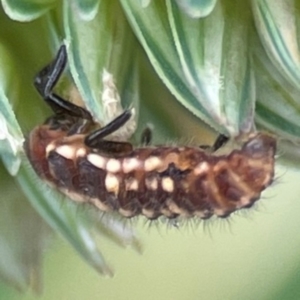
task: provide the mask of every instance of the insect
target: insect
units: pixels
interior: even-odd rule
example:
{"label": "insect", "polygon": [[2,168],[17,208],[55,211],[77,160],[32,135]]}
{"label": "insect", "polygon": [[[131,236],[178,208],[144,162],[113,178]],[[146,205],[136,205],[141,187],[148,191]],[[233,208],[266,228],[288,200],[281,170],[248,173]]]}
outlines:
{"label": "insect", "polygon": [[[218,217],[226,217],[236,210],[251,207],[255,201],[259,199],[262,191],[271,184],[274,176],[274,157],[276,149],[276,139],[262,133],[251,133],[241,146],[225,155],[217,155],[200,147],[179,147],[165,146],[153,147],[149,146],[151,134],[146,130],[142,137],[143,146],[135,148],[130,142],[112,141],[106,138],[123,126],[131,118],[131,110],[127,110],[101,129],[87,110],[63,99],[52,91],[63,71],[67,62],[66,46],[62,45],[54,60],[37,74],[34,83],[37,90],[55,114],[47,119],[44,124],[33,129],[26,140],[25,149],[33,167],[38,175],[75,201],[93,204],[102,211],[117,211],[126,218],[143,215],[150,219],[155,219],[162,215],[168,218],[185,217],[195,217],[206,219],[214,215]],[[227,139],[220,136],[210,150],[214,151],[221,147]]]}

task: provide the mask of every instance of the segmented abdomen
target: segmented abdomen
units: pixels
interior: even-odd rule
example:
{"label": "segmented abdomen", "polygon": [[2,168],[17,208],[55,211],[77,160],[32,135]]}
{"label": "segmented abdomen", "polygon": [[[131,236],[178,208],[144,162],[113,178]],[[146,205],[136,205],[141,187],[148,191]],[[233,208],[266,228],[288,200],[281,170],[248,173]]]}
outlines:
{"label": "segmented abdomen", "polygon": [[83,140],[84,136],[60,137],[58,133],[55,139],[47,126],[40,126],[33,130],[27,143],[27,153],[37,173],[42,177],[56,186],[64,193],[76,201],[92,203],[102,211],[117,211],[126,218],[142,214],[151,220],[163,215],[170,219],[179,216],[191,217],[196,216],[205,219],[215,215],[222,217],[226,217],[232,212],[245,207],[249,207],[259,198],[262,191],[272,182],[274,174],[274,159],[276,144],[274,139],[264,134],[255,134],[238,150],[234,150],[229,155],[216,156],[194,147],[178,147],[137,148],[127,155],[119,157],[111,157],[92,150],[84,145]]}

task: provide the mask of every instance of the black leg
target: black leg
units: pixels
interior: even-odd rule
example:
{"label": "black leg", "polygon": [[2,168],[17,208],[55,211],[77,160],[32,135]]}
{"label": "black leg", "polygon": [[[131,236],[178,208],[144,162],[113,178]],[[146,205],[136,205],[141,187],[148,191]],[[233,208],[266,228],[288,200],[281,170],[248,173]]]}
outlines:
{"label": "black leg", "polygon": [[212,150],[213,152],[217,150],[222,147],[222,146],[226,144],[226,143],[229,139],[228,137],[222,134],[220,134],[217,138],[212,147]]}
{"label": "black leg", "polygon": [[66,65],[67,61],[67,54],[65,45],[62,45],[59,50],[54,60],[37,74],[34,81],[34,84],[37,90],[52,109],[56,114],[66,114],[77,117],[89,120],[93,120],[91,114],[86,110],[63,99],[59,96],[52,92],[52,90],[59,79]]}
{"label": "black leg", "polygon": [[213,145],[212,146],[206,145],[200,145],[199,147],[204,150],[211,152],[214,152],[223,146],[229,139],[229,138],[222,134],[220,134],[217,138]]}
{"label": "black leg", "polygon": [[149,145],[151,143],[152,137],[152,132],[151,128],[147,126],[143,131],[141,137],[141,144],[145,146]]}
{"label": "black leg", "polygon": [[125,110],[124,112],[112,121],[102,128],[99,129],[87,136],[85,140],[85,144],[90,147],[95,148],[99,148],[93,146],[98,144],[104,137],[105,137],[114,132],[124,125],[130,118],[132,114],[130,110]]}
{"label": "black leg", "polygon": [[131,151],[132,153],[133,148],[132,144],[125,142],[119,142],[103,140],[97,140],[87,146],[98,150],[98,152],[106,154],[110,156],[117,156],[129,154]]}
{"label": "black leg", "polygon": [[112,121],[102,128],[101,128],[90,134],[85,138],[84,142],[88,147],[97,149],[101,152],[114,155],[120,155],[125,154],[131,152],[133,148],[131,144],[126,142],[119,142],[103,140],[105,137],[114,132],[124,125],[128,121],[132,115],[131,110],[125,110],[124,112]]}
{"label": "black leg", "polygon": [[39,93],[45,98],[49,97],[51,93],[53,88],[59,79],[66,65],[67,61],[67,57],[66,46],[62,45],[59,49],[57,54],[54,60],[48,65],[41,70],[37,75],[35,79],[34,84]]}

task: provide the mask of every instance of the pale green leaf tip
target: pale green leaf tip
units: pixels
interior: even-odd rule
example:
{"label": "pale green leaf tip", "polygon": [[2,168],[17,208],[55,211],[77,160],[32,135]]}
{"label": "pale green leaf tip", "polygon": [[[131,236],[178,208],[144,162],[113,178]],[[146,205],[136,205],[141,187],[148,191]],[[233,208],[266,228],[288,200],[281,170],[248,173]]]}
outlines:
{"label": "pale green leaf tip", "polygon": [[0,112],[0,156],[2,156],[3,163],[4,163],[9,173],[13,176],[17,174],[21,164],[21,160],[20,155],[23,151],[23,147],[24,139],[23,137],[12,134],[8,128],[6,121],[2,114]]}
{"label": "pale green leaf tip", "polygon": [[28,1],[10,0],[2,0],[2,3],[3,9],[8,16],[13,20],[23,22],[29,22],[34,20],[38,18],[44,14],[52,7],[52,3],[50,3],[57,0],[46,1],[43,3],[39,3],[39,4],[32,2]]}
{"label": "pale green leaf tip", "polygon": [[[297,14],[297,9],[294,8],[285,1],[278,5],[271,1],[253,1],[252,5],[255,23],[263,45],[266,50],[266,52],[273,64],[289,82],[299,88],[300,71],[299,64],[299,43],[297,35],[298,31],[299,14]],[[294,20],[288,23],[287,20]]]}
{"label": "pale green leaf tip", "polygon": [[95,263],[95,261],[91,263],[91,264],[99,274],[112,278],[114,275],[114,270],[109,266],[105,264],[105,265],[101,263],[99,264]]}
{"label": "pale green leaf tip", "polygon": [[151,1],[152,0],[139,0],[140,4],[141,7],[145,8],[150,5]]}
{"label": "pale green leaf tip", "polygon": [[78,14],[81,19],[85,21],[90,21],[94,19],[98,12],[100,1],[98,0],[94,0],[84,1],[78,0],[76,1],[75,2],[78,10]]}
{"label": "pale green leaf tip", "polygon": [[214,8],[216,4],[217,0],[201,0],[203,1],[195,0],[176,0],[176,1],[178,5],[184,13],[186,13],[189,17],[194,18],[200,18],[208,16],[212,11]]}
{"label": "pale green leaf tip", "polygon": [[[88,249],[88,245],[89,243],[85,239],[85,243],[86,249],[82,251],[78,251],[81,255],[84,260],[100,274],[104,275],[105,276],[111,277],[115,274],[114,273],[111,267],[107,264],[102,255],[96,248],[94,249]],[[89,242],[95,246],[95,242],[92,240]]]}
{"label": "pale green leaf tip", "polygon": [[103,228],[107,232],[106,236],[107,235],[115,237],[117,241],[117,243],[123,247],[131,246],[136,252],[141,253],[142,253],[143,249],[142,243],[141,243],[137,237],[135,231],[130,227],[132,226],[127,226],[124,222],[124,220],[119,220],[119,218],[114,218],[114,215],[104,215],[101,219],[101,226],[97,227],[98,228],[100,233],[103,232]]}
{"label": "pale green leaf tip", "polygon": [[0,114],[0,140],[7,140],[9,144],[11,152],[15,155],[17,155],[18,152],[22,151],[22,147],[24,142],[24,138],[22,137],[16,136],[12,134],[9,130],[5,119],[1,113]]}

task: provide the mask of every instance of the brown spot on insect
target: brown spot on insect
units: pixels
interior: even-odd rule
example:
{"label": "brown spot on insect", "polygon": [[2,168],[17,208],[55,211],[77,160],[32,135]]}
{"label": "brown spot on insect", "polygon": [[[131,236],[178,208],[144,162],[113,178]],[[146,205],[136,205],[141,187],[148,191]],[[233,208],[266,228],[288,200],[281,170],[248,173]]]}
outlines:
{"label": "brown spot on insect", "polygon": [[274,176],[274,158],[276,150],[276,142],[274,138],[264,133],[250,133],[242,140],[236,139],[237,148],[221,154],[218,150],[227,139],[221,136],[209,150],[204,147],[173,147],[169,146],[149,147],[151,134],[147,131],[142,138],[144,146],[135,148],[130,142],[109,140],[108,137],[126,124],[132,115],[130,110],[126,110],[119,116],[102,128],[96,123],[88,111],[63,99],[52,92],[53,87],[65,67],[67,59],[65,46],[62,46],[53,62],[44,68],[36,77],[35,84],[38,91],[54,111],[54,115],[46,120],[44,124],[33,129],[26,140],[25,149],[32,166],[40,177],[76,201],[89,203],[103,211],[117,211],[126,218],[143,215],[150,219],[155,219],[161,216],[172,219],[178,217],[207,219],[214,215],[221,217],[227,217],[233,212],[243,208],[248,208],[259,199],[262,191],[271,184]]}
{"label": "brown spot on insect", "polygon": [[154,176],[150,177],[145,179],[145,184],[148,190],[151,190],[156,191],[158,188],[158,179]]}

